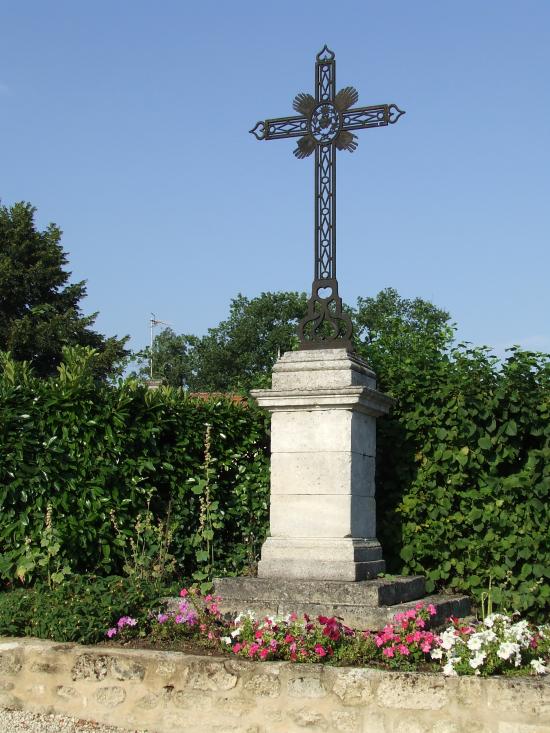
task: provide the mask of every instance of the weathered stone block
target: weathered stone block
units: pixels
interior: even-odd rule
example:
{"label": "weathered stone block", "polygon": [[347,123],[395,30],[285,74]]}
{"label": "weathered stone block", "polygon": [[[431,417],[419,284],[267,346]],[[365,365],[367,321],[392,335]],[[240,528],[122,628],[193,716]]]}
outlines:
{"label": "weathered stone block", "polygon": [[291,711],[290,717],[298,726],[316,731],[326,731],[328,726],[327,721],[322,714],[313,710],[306,708]]}
{"label": "weathered stone block", "polygon": [[255,696],[266,697],[277,697],[280,693],[280,682],[277,674],[268,674],[256,674],[251,676],[243,685],[245,690],[251,693]]}
{"label": "weathered stone block", "polygon": [[190,673],[189,682],[189,686],[194,689],[209,691],[224,690],[228,690],[235,687],[238,679],[237,675],[226,670],[223,662],[213,662],[211,663],[203,663],[198,666]]}
{"label": "weathered stone block", "polygon": [[23,710],[23,705],[21,699],[14,695],[10,694],[6,692],[0,692],[0,709],[2,708],[10,710]]}
{"label": "weathered stone block", "polygon": [[335,711],[330,714],[331,729],[339,733],[359,733],[361,726],[359,713],[355,711]]}
{"label": "weathered stone block", "polygon": [[132,660],[120,657],[116,657],[111,660],[110,670],[111,676],[118,680],[126,680],[137,679],[142,680],[145,674],[145,670],[144,666]]}
{"label": "weathered stone block", "polygon": [[515,712],[517,714],[531,714],[536,715],[540,718],[547,718],[550,725],[550,688],[546,679],[516,679],[494,678],[486,680],[486,690],[489,709],[494,710]]}
{"label": "weathered stone block", "polygon": [[99,655],[84,653],[77,658],[71,671],[73,681],[81,679],[88,679],[103,680],[107,675],[109,670],[110,662],[109,656]]}
{"label": "weathered stone block", "polygon": [[115,707],[123,703],[126,697],[126,692],[124,688],[120,686],[111,686],[107,687],[103,687],[96,690],[95,697],[98,703],[106,707]]}
{"label": "weathered stone block", "polygon": [[[8,650],[2,652],[0,647],[0,674],[5,675],[13,675],[18,673],[22,667],[22,656],[20,651],[15,651]],[[5,644],[3,648],[6,648]]]}
{"label": "weathered stone block", "polygon": [[65,700],[74,700],[80,696],[76,689],[70,686],[64,685],[60,685],[55,688],[56,695],[61,698]]}
{"label": "weathered stone block", "polygon": [[320,669],[309,673],[304,670],[304,673],[295,672],[290,676],[287,682],[287,689],[289,697],[319,698],[326,697],[327,693],[322,683]]}
{"label": "weathered stone block", "polygon": [[332,692],[341,700],[344,705],[354,706],[355,705],[362,705],[373,699],[374,695],[371,686],[372,674],[370,670],[360,669],[347,669],[342,671],[340,669],[332,688]]}
{"label": "weathered stone block", "polygon": [[394,675],[382,678],[378,686],[376,696],[378,704],[383,707],[419,710],[437,710],[445,706],[448,698],[444,679],[433,675],[426,675],[406,673],[395,673]]}

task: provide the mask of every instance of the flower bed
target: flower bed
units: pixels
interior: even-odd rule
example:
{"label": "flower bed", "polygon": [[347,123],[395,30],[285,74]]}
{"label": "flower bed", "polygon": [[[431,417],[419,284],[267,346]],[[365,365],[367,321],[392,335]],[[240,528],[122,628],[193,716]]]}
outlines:
{"label": "flower bed", "polygon": [[550,625],[535,626],[526,621],[501,614],[490,614],[481,622],[464,623],[451,617],[449,626],[437,632],[428,628],[431,616],[435,615],[435,607],[419,602],[415,608],[396,615],[392,623],[377,631],[360,631],[349,628],[333,617],[319,616],[313,619],[306,615],[300,618],[294,613],[283,618],[267,617],[258,620],[251,611],[243,612],[233,620],[224,619],[219,610],[220,597],[202,594],[195,588],[181,590],[179,608],[151,616],[147,628],[140,627],[135,619],[124,615],[106,634],[108,638],[124,644],[141,637],[153,645],[157,642],[164,648],[171,642],[194,638],[199,645],[231,655],[256,661],[281,660],[295,662],[358,666],[376,666],[407,671],[422,670],[442,671],[445,676],[467,675],[522,674],[542,675],[550,670]]}

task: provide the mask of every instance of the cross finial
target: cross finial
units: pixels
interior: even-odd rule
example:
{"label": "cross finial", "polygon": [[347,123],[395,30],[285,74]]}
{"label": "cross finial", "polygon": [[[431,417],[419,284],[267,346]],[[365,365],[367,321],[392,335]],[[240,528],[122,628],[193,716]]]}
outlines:
{"label": "cross finial", "polygon": [[395,123],[404,113],[394,103],[364,107],[352,107],[358,100],[358,94],[354,87],[348,86],[336,93],[335,55],[326,44],[316,57],[315,72],[315,96],[300,92],[293,101],[294,110],[300,115],[259,121],[250,132],[259,140],[299,137],[293,154],[301,160],[315,153],[315,266],[311,297],[308,302],[308,312],[298,326],[301,348],[345,348],[352,351],[352,325],[348,314],[343,311],[336,276],[336,150],[356,151],[358,137],[351,131],[372,127],[380,127]]}

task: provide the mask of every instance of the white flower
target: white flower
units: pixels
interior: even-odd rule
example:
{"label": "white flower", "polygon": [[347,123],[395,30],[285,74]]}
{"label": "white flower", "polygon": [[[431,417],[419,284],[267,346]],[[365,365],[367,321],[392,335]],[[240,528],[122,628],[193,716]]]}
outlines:
{"label": "white flower", "polygon": [[483,637],[479,634],[473,634],[468,640],[466,644],[471,651],[475,651],[480,650],[483,644]]}
{"label": "white flower", "polygon": [[231,645],[232,642],[231,637],[221,637],[221,641],[225,644],[227,645]]}
{"label": "white flower", "polygon": [[443,667],[442,671],[445,676],[457,676],[457,672],[455,670],[453,664],[460,660],[456,657],[451,657],[448,661]]}
{"label": "white flower", "polygon": [[233,639],[241,635],[241,628],[237,628],[230,632],[230,635]]}
{"label": "white flower", "polygon": [[473,669],[477,669],[478,667],[482,665],[486,657],[485,653],[480,651],[476,653],[472,659],[470,659],[469,664]]}
{"label": "white flower", "polygon": [[515,643],[507,642],[502,642],[496,652],[498,657],[504,660],[508,660],[512,655],[516,655],[516,659],[520,652],[520,648],[519,644]]}
{"label": "white flower", "polygon": [[495,613],[487,616],[484,620],[484,624],[489,628],[493,626],[496,621],[500,620],[505,623],[510,624],[510,618],[502,614]]}
{"label": "white flower", "polygon": [[454,628],[449,628],[443,632],[440,636],[441,642],[441,647],[446,650],[450,650],[456,644],[457,638],[455,635]]}
{"label": "white flower", "polygon": [[534,670],[536,674],[546,674],[548,671],[547,667],[544,664],[542,658],[531,660],[530,665]]}
{"label": "white flower", "polygon": [[443,655],[443,652],[441,648],[435,648],[431,650],[430,655],[432,659],[441,659]]}

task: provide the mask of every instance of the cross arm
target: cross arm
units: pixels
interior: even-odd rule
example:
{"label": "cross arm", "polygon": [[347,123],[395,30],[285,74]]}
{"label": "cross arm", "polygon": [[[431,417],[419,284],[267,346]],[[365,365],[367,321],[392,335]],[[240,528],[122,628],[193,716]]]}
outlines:
{"label": "cross arm", "polygon": [[302,136],[307,133],[307,118],[303,116],[292,116],[265,120],[257,123],[253,129],[249,131],[252,134],[259,140],[265,140],[283,138],[297,137]]}
{"label": "cross arm", "polygon": [[343,113],[343,130],[349,130],[385,126],[389,124],[394,124],[404,112],[393,103],[389,105],[376,105],[350,109]]}

